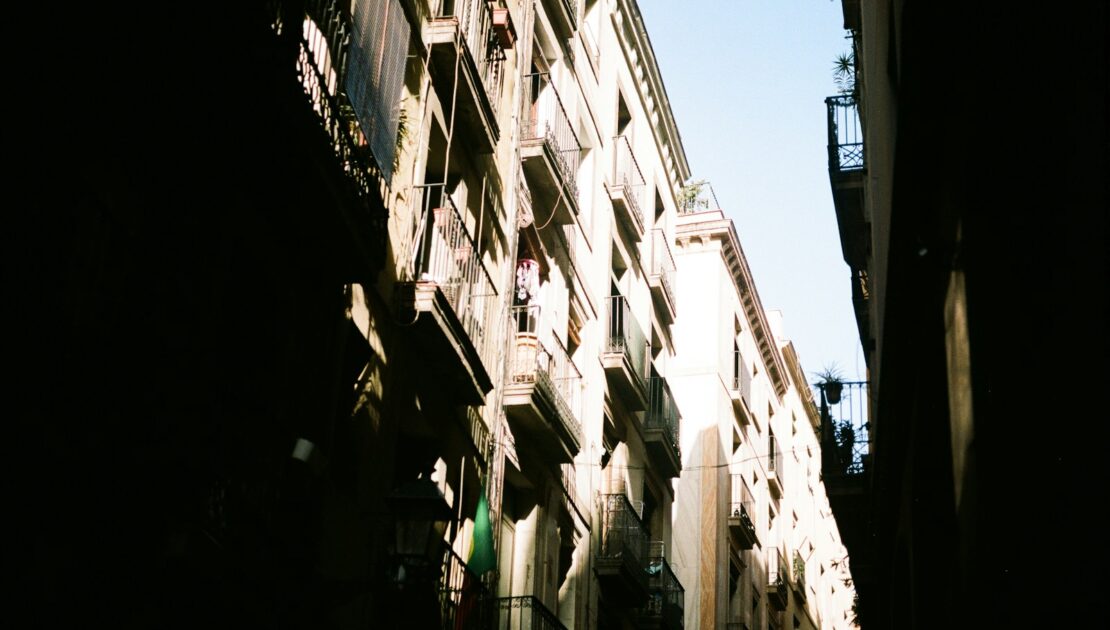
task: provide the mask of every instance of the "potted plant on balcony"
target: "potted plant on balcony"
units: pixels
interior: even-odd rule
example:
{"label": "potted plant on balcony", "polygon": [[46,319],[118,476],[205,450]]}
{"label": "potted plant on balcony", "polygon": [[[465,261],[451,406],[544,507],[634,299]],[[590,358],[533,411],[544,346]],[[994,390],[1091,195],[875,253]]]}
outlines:
{"label": "potted plant on balcony", "polygon": [[843,376],[835,362],[826,366],[820,371],[814,374],[818,380],[817,385],[822,389],[829,404],[837,404],[840,402],[843,388]]}

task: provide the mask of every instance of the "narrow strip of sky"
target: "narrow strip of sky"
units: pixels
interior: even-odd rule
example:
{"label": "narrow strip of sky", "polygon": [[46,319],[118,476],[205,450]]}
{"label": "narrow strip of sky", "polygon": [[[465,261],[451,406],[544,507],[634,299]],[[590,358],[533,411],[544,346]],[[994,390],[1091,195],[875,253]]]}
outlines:
{"label": "narrow strip of sky", "polygon": [[734,219],[765,308],[782,311],[786,336],[793,340],[808,376],[834,362],[848,379],[863,380],[866,374],[851,303],[850,272],[841,254],[827,170],[825,97],[835,93],[833,66],[836,55],[849,51],[839,0],[638,0],[695,179],[708,179],[726,213]]}

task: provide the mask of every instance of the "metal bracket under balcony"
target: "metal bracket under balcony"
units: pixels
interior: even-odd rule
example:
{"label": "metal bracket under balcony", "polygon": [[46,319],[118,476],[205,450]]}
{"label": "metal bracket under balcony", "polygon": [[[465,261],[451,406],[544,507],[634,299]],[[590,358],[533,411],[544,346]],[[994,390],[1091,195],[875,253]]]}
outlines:
{"label": "metal bracket under balcony", "polygon": [[643,606],[647,600],[648,592],[647,554],[648,550],[647,533],[638,515],[633,509],[626,496],[622,494],[602,496],[599,519],[601,540],[594,563],[594,569],[606,603],[612,605],[631,608]]}
{"label": "metal bracket under balcony", "polygon": [[751,549],[760,543],[754,523],[751,508],[755,505],[750,500],[732,503],[728,517],[728,525],[730,534],[739,547],[744,550]]}
{"label": "metal bracket under balcony", "polygon": [[649,381],[649,403],[644,420],[644,440],[649,456],[657,466],[657,470],[663,478],[675,478],[679,476],[682,468],[681,455],[679,443],[680,415],[666,379],[661,377],[651,377]]}
{"label": "metal bracket under balcony", "polygon": [[[460,131],[469,144],[477,153],[494,153],[499,137],[495,110],[482,79],[483,74],[491,75],[491,64],[500,63],[495,57],[480,64],[488,71],[483,73],[468,44],[463,28],[468,17],[446,16],[430,19],[426,31],[426,40],[430,46],[429,65],[434,85],[443,105],[445,115],[449,117],[454,113],[456,118],[455,129]],[[500,68],[490,77],[496,87],[500,85]],[[489,11],[476,5],[470,11]],[[481,48],[486,49],[492,40],[486,39]],[[498,53],[487,50],[486,54],[493,55]]]}
{"label": "metal bracket under balcony", "polygon": [[[581,380],[569,357],[557,341],[542,343],[534,333],[526,330],[515,332],[513,354],[510,358],[510,375],[505,387],[503,405],[513,431],[519,442],[537,450],[553,463],[569,463],[580,450],[582,439],[581,427],[575,411],[580,394]],[[513,323],[518,323],[521,317],[513,317]],[[525,315],[518,311],[515,315]]]}

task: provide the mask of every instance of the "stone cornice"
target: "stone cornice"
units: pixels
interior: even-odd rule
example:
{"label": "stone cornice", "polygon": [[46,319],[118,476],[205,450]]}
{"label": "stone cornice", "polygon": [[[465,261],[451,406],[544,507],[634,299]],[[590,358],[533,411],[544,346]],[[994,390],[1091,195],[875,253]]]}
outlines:
{"label": "stone cornice", "polygon": [[725,217],[721,210],[679,216],[676,231],[676,240],[680,249],[687,247],[695,240],[715,240],[721,242],[721,254],[729,272],[765,367],[780,401],[787,391],[789,383],[786,366],[773,335],[732,220]]}
{"label": "stone cornice", "polygon": [[690,177],[690,169],[654,52],[636,0],[614,0],[615,9],[612,14],[613,25],[628,63],[655,138],[661,161],[667,171],[672,194],[676,199],[681,188]]}

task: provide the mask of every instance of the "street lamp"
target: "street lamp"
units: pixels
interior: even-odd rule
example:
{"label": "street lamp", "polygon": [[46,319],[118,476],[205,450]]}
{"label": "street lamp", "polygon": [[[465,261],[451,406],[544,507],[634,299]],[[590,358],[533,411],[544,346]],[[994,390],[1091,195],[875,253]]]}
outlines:
{"label": "street lamp", "polygon": [[406,483],[387,496],[387,502],[395,517],[395,544],[394,549],[395,571],[391,577],[399,587],[433,578],[442,557],[444,533],[453,516],[451,509],[437,485],[425,476]]}

